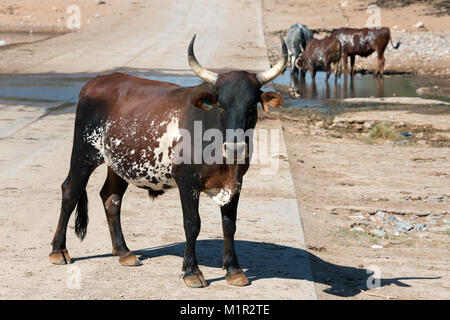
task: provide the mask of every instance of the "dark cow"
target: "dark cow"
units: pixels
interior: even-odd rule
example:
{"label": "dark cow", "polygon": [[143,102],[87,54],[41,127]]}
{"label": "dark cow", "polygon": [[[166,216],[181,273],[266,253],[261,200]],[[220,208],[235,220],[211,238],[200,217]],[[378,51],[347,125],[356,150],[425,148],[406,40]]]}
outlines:
{"label": "dark cow", "polygon": [[338,67],[341,57],[341,44],[333,37],[328,37],[319,40],[317,39],[312,39],[309,41],[303,54],[301,54],[295,63],[298,68],[301,69],[301,75],[303,79],[308,71],[309,71],[314,82],[317,69],[321,68],[326,71],[326,81],[328,81],[331,71],[332,64],[335,64],[335,81],[337,81]]}
{"label": "dark cow", "polygon": [[286,38],[286,43],[288,50],[289,54],[289,58],[291,70],[291,75],[297,76],[299,70],[295,65],[295,61],[302,52],[304,51],[309,40],[313,38],[313,35],[310,29],[308,29],[304,24],[299,23],[292,25],[288,31]]}
{"label": "dark cow", "polygon": [[[76,112],[73,146],[69,173],[62,185],[62,205],[58,224],[52,243],[53,248],[49,260],[55,264],[72,263],[66,247],[66,230],[72,211],[77,207],[75,232],[82,241],[86,233],[88,220],[86,185],[91,174],[101,163],[106,163],[108,174],[100,195],[103,202],[112,241],[112,253],[120,257],[119,262],[126,266],[136,266],[142,263],[127,247],[121,229],[120,214],[122,197],[130,183],[147,190],[151,197],[156,197],[172,187],[178,187],[182,206],[186,243],[183,265],[185,284],[190,287],[204,287],[207,283],[198,267],[195,251],[196,240],[200,231],[199,194],[204,191],[220,205],[224,236],[223,268],[227,270],[226,279],[230,285],[242,286],[249,283],[238,262],[234,247],[237,209],[243,177],[249,167],[250,160],[249,147],[251,140],[248,136],[235,136],[220,144],[222,162],[207,163],[202,159],[195,161],[196,153],[188,154],[200,142],[201,152],[211,143],[195,138],[195,124],[200,123],[202,130],[214,129],[224,133],[226,129],[246,130],[255,128],[257,120],[257,104],[261,103],[266,112],[269,106],[278,107],[283,103],[282,97],[274,92],[261,92],[262,85],[274,79],[283,69],[287,61],[287,49],[282,37],[282,56],[276,65],[268,70],[257,74],[244,71],[235,71],[217,74],[202,67],[198,62],[193,52],[194,36],[188,48],[188,60],[193,71],[206,82],[194,87],[182,87],[169,83],[143,79],[119,73],[97,77],[89,81],[81,91]],[[189,145],[188,151],[185,147],[177,155],[176,148],[182,144]],[[188,161],[175,161],[187,157]],[[193,139],[189,141],[190,136],[184,133],[190,133]]]}
{"label": "dark cow", "polygon": [[386,27],[377,27],[373,28],[362,28],[358,29],[354,28],[341,28],[334,30],[331,34],[331,36],[336,38],[341,44],[342,50],[341,54],[344,66],[344,75],[347,79],[348,70],[347,57],[350,57],[351,63],[351,77],[353,78],[354,74],[355,56],[367,57],[376,51],[378,56],[378,61],[376,71],[374,75],[382,77],[383,76],[385,61],[384,52],[389,42],[390,42],[394,49],[398,49],[400,45],[400,41],[395,45],[393,44],[391,36],[390,29]]}

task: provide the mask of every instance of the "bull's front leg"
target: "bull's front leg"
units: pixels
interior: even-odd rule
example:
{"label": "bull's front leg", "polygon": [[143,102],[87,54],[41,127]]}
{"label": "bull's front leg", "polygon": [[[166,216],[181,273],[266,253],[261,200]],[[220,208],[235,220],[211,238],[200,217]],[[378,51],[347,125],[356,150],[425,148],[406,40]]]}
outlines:
{"label": "bull's front leg", "polygon": [[179,190],[183,213],[183,223],[185,232],[186,240],[183,264],[182,270],[184,271],[183,281],[188,287],[199,288],[207,286],[207,283],[201,271],[199,270],[195,252],[195,247],[197,238],[200,232],[201,222],[198,209],[199,207],[199,188],[195,177],[191,176],[177,181]]}
{"label": "bull's front leg", "polygon": [[238,205],[240,193],[237,192],[229,203],[221,207],[222,221],[222,225],[224,237],[223,266],[227,273],[225,278],[228,284],[236,286],[244,286],[249,284],[249,282],[243,271],[239,266],[237,256],[235,252],[234,239],[236,228],[237,207]]}
{"label": "bull's front leg", "polygon": [[342,60],[344,72],[344,80],[347,80],[348,72],[348,58],[347,54],[344,53],[341,58]]}

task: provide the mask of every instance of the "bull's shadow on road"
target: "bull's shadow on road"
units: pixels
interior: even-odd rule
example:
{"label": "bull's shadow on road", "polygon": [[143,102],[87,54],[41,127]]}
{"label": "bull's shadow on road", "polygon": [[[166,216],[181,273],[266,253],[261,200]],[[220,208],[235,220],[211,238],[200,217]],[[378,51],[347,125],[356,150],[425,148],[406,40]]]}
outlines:
{"label": "bull's shadow on road", "polygon": [[[411,287],[400,280],[425,279],[431,280],[436,278],[415,277],[387,278],[376,279],[372,271],[362,268],[358,268],[333,264],[321,259],[310,252],[298,248],[270,243],[236,240],[235,244],[240,264],[251,282],[263,279],[270,279],[277,278],[306,280],[324,284],[330,286],[323,291],[337,296],[346,297],[354,296],[364,290],[369,290],[370,285],[388,286],[392,284],[403,287]],[[200,268],[204,266],[222,268],[222,259],[223,241],[219,239],[197,240],[196,253]],[[141,260],[149,259],[161,256],[172,255],[183,257],[185,242],[181,242],[168,245],[134,251]],[[222,277],[214,279],[207,279],[208,283],[225,279]],[[308,263],[311,263],[312,275],[309,271]]]}

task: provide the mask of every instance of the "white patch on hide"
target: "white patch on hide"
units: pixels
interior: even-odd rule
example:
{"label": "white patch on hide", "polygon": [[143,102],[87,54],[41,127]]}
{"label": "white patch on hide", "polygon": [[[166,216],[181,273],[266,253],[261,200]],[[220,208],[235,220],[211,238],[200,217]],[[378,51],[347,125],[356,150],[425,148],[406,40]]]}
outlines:
{"label": "white patch on hide", "polygon": [[221,206],[223,206],[227,204],[231,201],[231,195],[232,193],[230,189],[226,187],[223,188],[219,190],[217,189],[212,189],[205,192],[212,198],[210,199],[212,199]]}

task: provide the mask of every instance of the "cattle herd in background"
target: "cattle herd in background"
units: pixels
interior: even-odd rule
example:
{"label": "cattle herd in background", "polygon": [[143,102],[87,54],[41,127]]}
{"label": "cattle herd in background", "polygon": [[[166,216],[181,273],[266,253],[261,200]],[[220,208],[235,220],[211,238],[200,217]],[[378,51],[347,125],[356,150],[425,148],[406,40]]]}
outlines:
{"label": "cattle herd in background", "polygon": [[333,30],[331,34],[320,40],[313,37],[313,33],[309,28],[300,22],[291,26],[287,34],[286,41],[289,53],[289,59],[292,77],[298,77],[299,73],[303,79],[308,71],[311,73],[311,77],[314,82],[316,71],[320,69],[326,71],[326,81],[328,81],[333,67],[335,68],[335,82],[341,74],[342,70],[342,63],[344,70],[344,79],[347,79],[348,73],[348,58],[350,57],[350,75],[353,80],[354,73],[355,56],[367,57],[376,51],[378,57],[376,70],[373,74],[377,77],[383,77],[385,61],[384,52],[390,41],[394,49],[398,49],[400,42],[394,45],[391,38],[390,29],[386,27],[362,28],[341,28]]}

